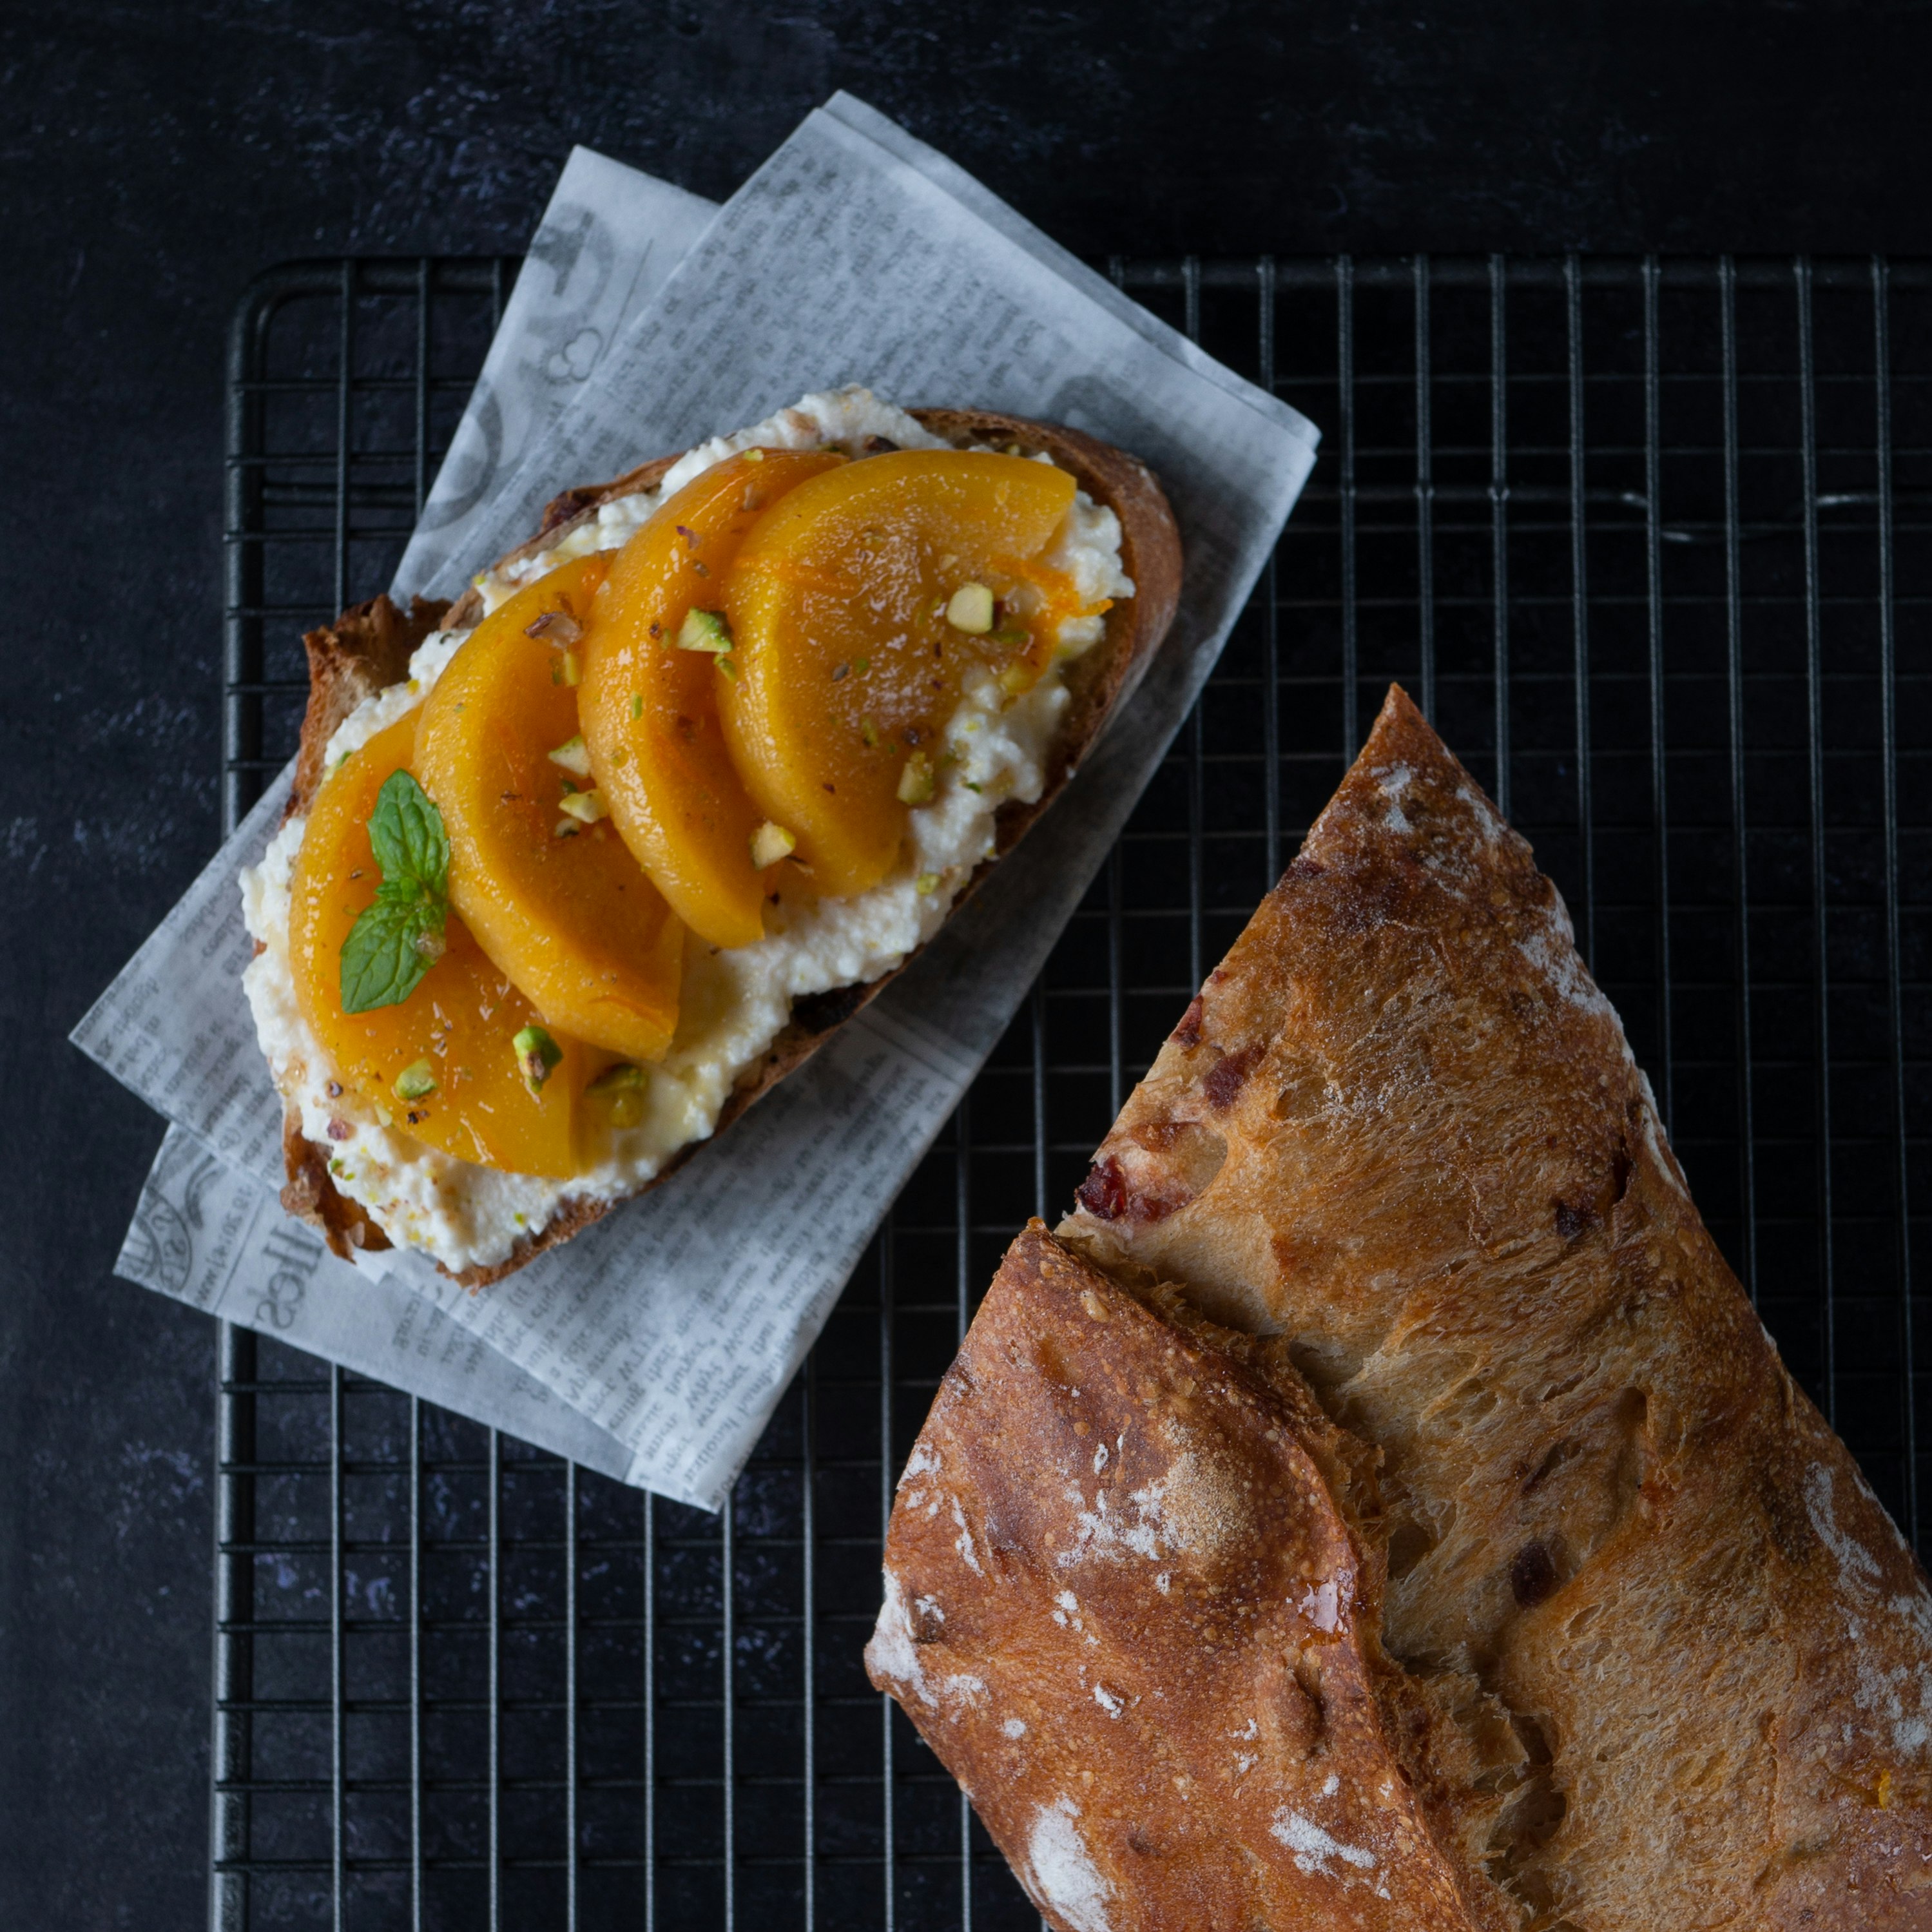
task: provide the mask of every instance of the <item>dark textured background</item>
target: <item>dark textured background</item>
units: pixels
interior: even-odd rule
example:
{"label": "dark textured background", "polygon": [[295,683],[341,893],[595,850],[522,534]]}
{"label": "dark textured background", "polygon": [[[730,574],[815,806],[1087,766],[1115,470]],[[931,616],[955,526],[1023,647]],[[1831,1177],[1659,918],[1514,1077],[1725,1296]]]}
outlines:
{"label": "dark textured background", "polygon": [[235,298],[260,267],[308,253],[519,249],[573,139],[721,197],[822,97],[844,85],[940,146],[1077,250],[1932,250],[1922,91],[1932,24],[1924,6],[1610,4],[1190,5],[677,4],[483,5],[389,0],[28,6],[0,9],[0,197],[10,264],[0,307],[0,470],[14,494],[0,568],[9,638],[0,734],[1,1167],[20,1232],[0,1250],[0,1926],[192,1928],[204,1916],[212,1326],[108,1274],[159,1124],[64,1045],[64,1033],[216,843],[222,332]]}

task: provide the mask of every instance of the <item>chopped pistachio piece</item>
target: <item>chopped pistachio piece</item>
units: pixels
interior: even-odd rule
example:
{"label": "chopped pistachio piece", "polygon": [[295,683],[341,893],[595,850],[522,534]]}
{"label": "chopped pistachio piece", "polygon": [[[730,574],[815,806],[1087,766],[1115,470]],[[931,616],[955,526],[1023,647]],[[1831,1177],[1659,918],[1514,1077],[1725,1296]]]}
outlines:
{"label": "chopped pistachio piece", "polygon": [[520,1072],[530,1092],[536,1096],[562,1059],[562,1052],[552,1036],[544,1028],[535,1024],[523,1028],[514,1036],[512,1043]]}
{"label": "chopped pistachio piece", "polygon": [[634,721],[640,720],[643,716],[644,706],[642,693],[633,692],[629,695],[630,715]]}
{"label": "chopped pistachio piece", "polygon": [[578,653],[574,650],[566,649],[560,652],[552,664],[552,684],[572,688],[578,687],[581,680],[581,661]]}
{"label": "chopped pistachio piece", "polygon": [[584,826],[598,822],[608,816],[608,808],[599,791],[593,789],[572,793],[561,801],[561,808],[566,815]]}
{"label": "chopped pistachio piece", "polygon": [[1030,666],[1024,663],[1009,664],[1001,670],[998,680],[1001,689],[1010,695],[1018,695],[1029,689],[1036,680],[1036,674]]}
{"label": "chopped pistachio piece", "polygon": [[582,829],[574,820],[568,818],[561,818],[554,825],[553,836],[558,838],[575,837]]}
{"label": "chopped pistachio piece", "polygon": [[881,741],[874,720],[869,716],[862,719],[860,728],[862,739],[868,748],[877,748]]}
{"label": "chopped pistachio piece", "polygon": [[644,1067],[621,1061],[605,1070],[588,1084],[585,1094],[600,1108],[613,1126],[627,1130],[640,1124],[644,1117],[645,1092],[648,1076]]}
{"label": "chopped pistachio piece", "polygon": [[717,613],[694,609],[688,611],[680,628],[676,641],[679,649],[721,654],[731,649],[733,640],[724,618]]}
{"label": "chopped pistachio piece", "polygon": [[985,635],[993,626],[994,600],[990,587],[977,581],[964,584],[953,592],[946,606],[946,616],[948,622],[955,628],[969,634]]}
{"label": "chopped pistachio piece", "polygon": [[916,892],[921,896],[928,896],[935,892],[940,882],[940,874],[934,872],[925,872],[918,874],[914,881]]}
{"label": "chopped pistachio piece", "polygon": [[754,463],[762,462],[765,458],[765,452],[762,448],[753,447],[742,452],[745,461]]}
{"label": "chopped pistachio piece", "polygon": [[438,1084],[431,1061],[425,1056],[401,1070],[393,1083],[392,1090],[398,1099],[406,1102],[427,1098],[437,1092]]}
{"label": "chopped pistachio piece", "polygon": [[547,753],[549,760],[566,771],[580,778],[588,778],[591,774],[590,758],[580,733]]}
{"label": "chopped pistachio piece", "polygon": [[645,1084],[648,1076],[644,1067],[632,1063],[618,1062],[605,1069],[588,1083],[585,1092],[598,1096],[626,1089],[640,1088]]}
{"label": "chopped pistachio piece", "polygon": [[782,826],[770,820],[761,824],[752,834],[749,843],[752,861],[755,868],[761,871],[793,854],[797,843],[794,835]]}
{"label": "chopped pistachio piece", "polygon": [[911,806],[928,803],[934,794],[935,775],[931,760],[923,752],[914,752],[908,759],[899,778],[896,794],[900,801]]}
{"label": "chopped pistachio piece", "polygon": [[720,655],[716,660],[718,669],[729,681],[736,683],[738,676],[738,668],[734,658],[728,655]]}

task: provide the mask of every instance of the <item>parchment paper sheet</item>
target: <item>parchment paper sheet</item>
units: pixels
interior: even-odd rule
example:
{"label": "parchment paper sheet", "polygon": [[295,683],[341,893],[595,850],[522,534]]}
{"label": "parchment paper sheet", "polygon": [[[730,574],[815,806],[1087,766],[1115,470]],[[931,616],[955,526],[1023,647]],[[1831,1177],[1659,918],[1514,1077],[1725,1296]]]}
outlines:
{"label": "parchment paper sheet", "polygon": [[[291,1325],[261,1287],[308,1238],[260,1195],[280,1183],[280,1116],[236,980],[249,952],[235,877],[260,851],[286,791],[278,782],[74,1033],[77,1042],[172,1122],[122,1261],[130,1276],[676,1498],[718,1508],[872,1233],[1009,1021],[1204,681],[1312,466],[1316,434],[1300,416],[1220,366],[1080,265],[953,166],[861,104],[842,95],[811,117],[693,239],[692,199],[581,151],[572,158],[516,290],[478,393],[395,585],[446,597],[529,532],[550,495],[762,418],[806,392],[859,380],[902,404],[990,406],[1084,428],[1144,457],[1162,477],[1180,520],[1188,562],[1179,616],[1143,685],[1052,811],[895,986],[670,1184],[479,1296],[457,1289],[417,1256],[377,1257],[380,1272],[315,1257]],[[174,1266],[154,1229],[224,1230]],[[600,292],[583,299],[557,236],[597,270]],[[628,290],[619,324],[608,290]]]}

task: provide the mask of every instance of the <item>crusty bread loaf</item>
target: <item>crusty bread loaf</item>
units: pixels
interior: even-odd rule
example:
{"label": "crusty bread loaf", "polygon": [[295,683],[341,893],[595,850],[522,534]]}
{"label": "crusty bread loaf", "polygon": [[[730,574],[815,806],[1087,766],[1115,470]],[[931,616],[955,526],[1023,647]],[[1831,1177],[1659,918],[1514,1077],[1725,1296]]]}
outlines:
{"label": "crusty bread loaf", "polygon": [[[1107,611],[1102,640],[1066,669],[1070,702],[1056,734],[1041,796],[1036,802],[1007,801],[995,817],[996,850],[961,892],[954,910],[1058,794],[1119,704],[1131,693],[1170,626],[1178,598],[1183,563],[1178,526],[1156,478],[1138,459],[1074,429],[986,411],[922,409],[910,412],[933,434],[956,445],[1016,446],[1028,454],[1044,452],[1096,502],[1114,510],[1121,527],[1121,566],[1136,590]],[[435,629],[474,625],[484,613],[473,589],[448,606],[417,600],[406,616],[382,596],[305,637],[311,683],[289,814],[306,814],[322,775],[322,753],[337,728],[364,698],[403,678],[414,647]],[[760,1059],[741,1075],[713,1128],[713,1139],[890,983],[903,966],[872,981],[796,1000],[791,1018]],[[388,1246],[387,1238],[361,1204],[334,1187],[328,1150],[308,1141],[293,1106],[284,1112],[285,1208],[318,1227],[338,1255]],[[608,484],[570,490],[548,505],[538,533],[502,559],[505,563],[556,543],[610,500],[656,488],[678,458],[659,457]],[[608,1213],[615,1202],[588,1198],[566,1202],[545,1226],[520,1242],[506,1262],[454,1274],[466,1286],[480,1287],[512,1272]],[[703,1143],[693,1143],[674,1156],[639,1192],[666,1180]]]}
{"label": "crusty bread loaf", "polygon": [[887,1545],[888,1604],[870,1660],[975,1799],[1049,1918],[1072,1932],[1216,1926],[1534,1928],[1534,1932],[1932,1928],[1932,1593],[1846,1452],[1790,1377],[1697,1215],[1616,1016],[1583,969],[1555,888],[1399,691],[1334,801],[1126,1105],[1055,1240],[1036,1228],[1015,1246],[908,1468]]}

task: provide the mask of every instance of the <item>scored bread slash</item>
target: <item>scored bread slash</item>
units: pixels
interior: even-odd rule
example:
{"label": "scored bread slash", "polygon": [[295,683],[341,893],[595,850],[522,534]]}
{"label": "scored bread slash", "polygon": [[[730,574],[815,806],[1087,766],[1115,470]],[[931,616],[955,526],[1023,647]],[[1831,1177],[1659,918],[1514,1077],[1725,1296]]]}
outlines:
{"label": "scored bread slash", "polygon": [[1364,751],[1282,878],[1190,1005],[1118,1119],[1055,1235],[1034,1225],[1010,1251],[906,1467],[886,1540],[886,1600],[868,1662],[962,1784],[1049,1920],[1068,1932],[1269,1924],[1322,1932],[1669,1932],[1718,1925],[1763,1932],[1924,1932],[1932,1906],[1932,1588],[1845,1448],[1790,1376],[1697,1213],[1616,1014],[1585,968],[1554,885],[1403,693],[1393,690]]}
{"label": "scored bread slash", "polygon": [[[1109,606],[1089,605],[1100,640],[1064,667],[1064,706],[1042,752],[1040,796],[1029,802],[988,785],[982,808],[992,856],[972,866],[939,864],[919,873],[909,904],[943,892],[955,908],[1064,787],[1116,707],[1133,689],[1172,618],[1182,566],[1178,531],[1158,483],[1140,461],[1079,432],[985,411],[912,411],[928,434],[954,448],[996,448],[1045,456],[1119,524],[1118,568],[1134,586]],[[444,609],[418,603],[406,618],[384,597],[346,614],[335,625],[308,634],[312,687],[290,816],[306,818],[320,783],[322,749],[356,704],[406,678],[410,652],[430,632],[466,633],[485,614],[482,594],[474,588]],[[790,999],[790,1016],[758,1057],[732,1075],[710,1130],[713,1137],[878,994],[920,949],[915,943],[872,979]],[[646,1178],[626,1178],[602,1194],[559,1192],[548,1218],[519,1216],[508,1258],[437,1260],[446,1272],[472,1288],[498,1279],[604,1214],[620,1199],[659,1184],[692,1156],[703,1136],[674,1148]],[[388,1245],[388,1238],[369,1210],[338,1190],[326,1150],[308,1139],[292,1099],[284,1137],[289,1209],[319,1224],[338,1253]],[[678,458],[667,456],[602,487],[572,491],[551,503],[538,534],[492,567],[497,581],[520,581],[532,559],[574,539],[604,506],[658,488]],[[610,812],[604,788],[588,782],[578,743],[548,740],[536,748],[564,777],[542,824],[559,861],[592,852],[622,821],[581,839]],[[815,858],[809,826],[794,832],[783,813],[760,828],[753,852],[802,892],[830,895],[844,890]],[[586,676],[584,609],[544,616],[530,630],[552,646],[551,676],[572,689]],[[743,656],[721,613],[692,611],[702,631],[664,639],[712,657],[719,688],[745,688]],[[934,752],[918,748],[914,731],[888,785],[898,787],[894,809],[925,806],[938,790]],[[618,697],[628,719],[644,721],[644,698],[628,686]],[[352,1180],[359,1190],[370,1186],[370,1161],[365,1149]],[[675,1115],[654,1098],[655,1135]],[[1016,699],[1019,686],[1003,681],[994,696]],[[458,1083],[449,1105],[460,1106],[466,1090]],[[656,1162],[656,1140],[637,1142]],[[777,849],[781,836],[806,849]],[[933,929],[930,917],[911,939]]]}

